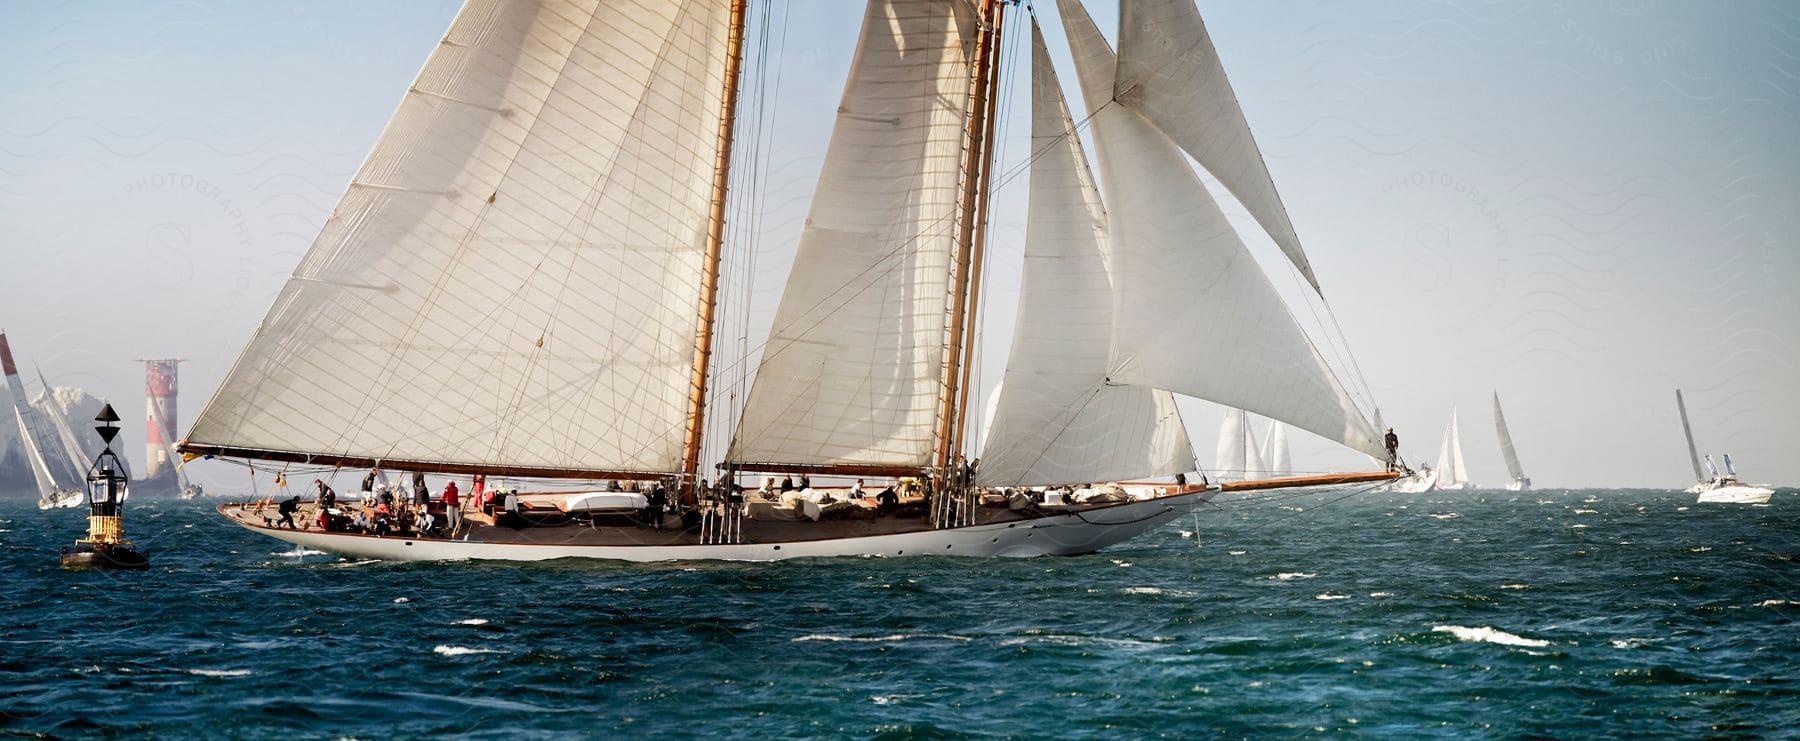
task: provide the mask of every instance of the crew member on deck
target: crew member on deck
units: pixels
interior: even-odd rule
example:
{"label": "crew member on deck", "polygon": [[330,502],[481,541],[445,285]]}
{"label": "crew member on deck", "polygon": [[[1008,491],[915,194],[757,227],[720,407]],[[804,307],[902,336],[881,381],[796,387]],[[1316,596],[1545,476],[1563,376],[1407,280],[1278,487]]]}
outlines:
{"label": "crew member on deck", "polygon": [[1388,454],[1388,462],[1387,469],[1389,472],[1396,470],[1397,460],[1397,452],[1399,445],[1399,438],[1391,426],[1386,431],[1384,439],[1385,447]]}
{"label": "crew member on deck", "polygon": [[454,537],[462,524],[460,500],[459,494],[453,480],[446,485],[442,495],[442,502],[445,508],[446,516],[445,525],[448,532],[448,537]]}
{"label": "crew member on deck", "polygon": [[379,467],[373,467],[362,481],[361,487],[362,497],[366,500],[374,490],[377,481],[380,477],[380,471]]}
{"label": "crew member on deck", "polygon": [[278,506],[278,512],[280,515],[280,523],[290,529],[299,529],[293,518],[293,514],[298,510],[300,501],[300,496],[295,496],[291,498],[283,501]]}
{"label": "crew member on deck", "polygon": [[335,493],[330,486],[326,484],[319,478],[314,481],[317,503],[320,509],[329,509],[335,505]]}

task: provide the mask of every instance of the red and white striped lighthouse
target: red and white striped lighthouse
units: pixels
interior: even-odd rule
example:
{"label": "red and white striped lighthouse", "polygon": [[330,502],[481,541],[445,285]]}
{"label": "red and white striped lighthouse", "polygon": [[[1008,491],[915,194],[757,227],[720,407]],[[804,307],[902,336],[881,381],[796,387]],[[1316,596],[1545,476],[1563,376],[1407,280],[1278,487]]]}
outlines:
{"label": "red and white striped lighthouse", "polygon": [[146,458],[145,479],[173,474],[171,455],[172,444],[177,438],[177,369],[181,359],[148,359],[144,361],[146,373]]}

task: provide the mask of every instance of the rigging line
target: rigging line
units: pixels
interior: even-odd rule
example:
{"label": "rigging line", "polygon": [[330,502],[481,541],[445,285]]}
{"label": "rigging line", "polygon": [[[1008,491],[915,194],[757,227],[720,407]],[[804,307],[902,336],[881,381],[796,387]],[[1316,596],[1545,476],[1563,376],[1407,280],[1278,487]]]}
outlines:
{"label": "rigging line", "polygon": [[[1243,532],[1244,533],[1258,533],[1285,522],[1298,516],[1311,513],[1346,500],[1353,497],[1368,493],[1379,487],[1380,484],[1347,487],[1350,492],[1313,507],[1298,511]],[[1321,495],[1326,491],[1300,493],[1294,497]],[[1217,503],[1210,500],[1205,503],[1222,510],[1228,509]]]}

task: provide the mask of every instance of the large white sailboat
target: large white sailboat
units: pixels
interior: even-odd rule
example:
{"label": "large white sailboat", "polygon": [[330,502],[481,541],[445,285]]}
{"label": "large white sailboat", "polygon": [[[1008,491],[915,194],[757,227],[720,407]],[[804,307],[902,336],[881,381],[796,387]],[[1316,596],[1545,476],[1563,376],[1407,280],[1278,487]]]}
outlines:
{"label": "large white sailboat", "polygon": [[1505,488],[1510,491],[1523,491],[1531,489],[1531,480],[1525,476],[1503,413],[1496,390],[1493,395],[1493,411],[1497,436],[1500,443],[1501,450],[1511,481]]}
{"label": "large white sailboat", "polygon": [[[0,331],[0,370],[4,371],[5,383],[13,403],[15,419],[39,496],[38,505],[40,509],[71,508],[84,505],[83,481],[85,469],[67,448],[64,437],[59,435],[56,426],[60,421],[51,419],[29,401],[5,334]],[[53,406],[57,403],[46,385],[46,403]]]}
{"label": "large white sailboat", "polygon": [[[653,482],[678,502],[667,514],[632,492],[561,491],[509,496],[448,532],[342,532],[341,511],[291,525],[258,504],[221,505],[225,517],[260,533],[325,551],[392,559],[766,559],[852,555],[1035,555],[1088,553],[1171,522],[1222,491],[1372,485],[1395,474],[1368,472],[1228,483],[1124,484],[1087,498],[1094,484],[1178,476],[1196,468],[1174,393],[1253,411],[1373,456],[1382,452],[1375,433],[1185,159],[1191,155],[1242,202],[1315,292],[1318,287],[1192,0],[1123,2],[1116,55],[1077,0],[1060,3],[1095,149],[1096,180],[1037,23],[996,0],[870,0],[810,211],[772,326],[741,410],[712,381],[720,365],[713,348],[747,4],[744,0],[469,0],[420,74],[334,214],[180,448],[183,453],[313,470],[372,466],[455,475]],[[962,464],[974,342],[1003,58],[1031,60],[1032,133],[1026,255],[1017,327],[978,467]],[[731,483],[801,474],[796,491],[740,493]],[[1005,55],[1001,44],[1029,24],[1029,55]],[[804,486],[809,476],[858,478],[859,489]],[[708,439],[709,408],[737,422]],[[703,463],[715,461],[724,485],[710,487]]]}
{"label": "large white sailboat", "polygon": [[1443,491],[1463,491],[1477,488],[1469,479],[1465,463],[1456,409],[1453,407],[1440,450],[1432,489]]}
{"label": "large white sailboat", "polygon": [[1682,392],[1677,388],[1676,398],[1692,467],[1697,483],[1687,489],[1687,493],[1698,494],[1697,503],[1728,503],[1757,504],[1766,503],[1772,496],[1774,490],[1770,487],[1740,483],[1729,455],[1724,455],[1725,472],[1721,474],[1710,455],[1705,456],[1706,473],[1702,472],[1701,463],[1702,459],[1697,449]]}

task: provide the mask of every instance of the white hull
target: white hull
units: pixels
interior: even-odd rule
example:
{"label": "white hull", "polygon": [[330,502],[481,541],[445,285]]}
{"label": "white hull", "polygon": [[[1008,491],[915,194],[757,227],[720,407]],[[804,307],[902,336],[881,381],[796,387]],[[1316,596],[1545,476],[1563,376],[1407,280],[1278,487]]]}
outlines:
{"label": "white hull", "polygon": [[44,510],[63,508],[73,508],[85,505],[83,492],[72,490],[64,490],[40,497],[38,503],[39,509]]}
{"label": "white hull", "polygon": [[1391,484],[1379,488],[1379,489],[1401,493],[1421,493],[1433,490],[1436,483],[1435,473],[1428,475],[1423,475],[1416,473],[1411,476],[1400,479]]}
{"label": "white hull", "polygon": [[690,560],[769,561],[808,557],[948,555],[982,557],[1020,557],[1085,554],[1122,542],[1179,518],[1212,497],[1217,492],[1206,490],[1063,515],[949,529],[821,540],[723,545],[554,545],[390,537],[271,528],[233,519],[248,529],[310,549],[356,557],[389,560],[468,560],[539,561],[564,558],[580,558],[643,562]]}
{"label": "white hull", "polygon": [[1529,482],[1516,480],[1506,486],[1504,490],[1511,491],[1526,491],[1531,489]]}
{"label": "white hull", "polygon": [[1773,493],[1773,489],[1740,484],[1717,486],[1706,484],[1699,487],[1697,503],[1714,503],[1759,504],[1768,502]]}

